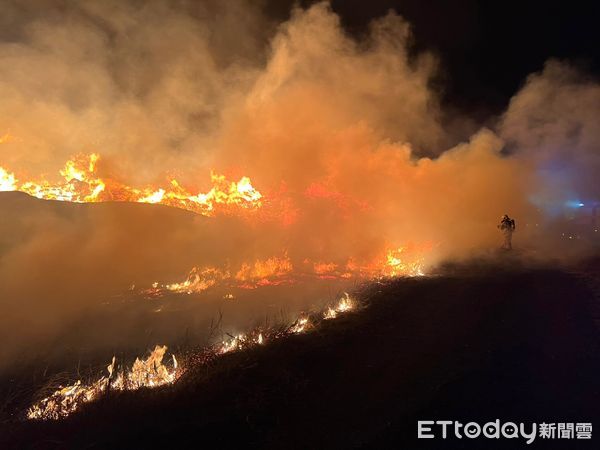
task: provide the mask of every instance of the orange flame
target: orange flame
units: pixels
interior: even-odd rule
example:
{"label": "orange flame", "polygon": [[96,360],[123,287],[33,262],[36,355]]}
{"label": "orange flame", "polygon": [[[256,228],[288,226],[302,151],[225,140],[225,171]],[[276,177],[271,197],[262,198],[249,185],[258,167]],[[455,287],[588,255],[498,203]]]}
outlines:
{"label": "orange flame", "polygon": [[146,360],[141,360],[137,357],[130,371],[122,371],[116,373],[115,368],[116,358],[113,357],[112,362],[107,367],[108,377],[103,376],[96,381],[89,384],[85,384],[78,380],[73,384],[65,387],[61,387],[49,396],[33,404],[27,411],[27,418],[44,420],[64,418],[77,410],[81,405],[95,400],[110,389],[119,390],[136,390],[143,387],[150,388],[174,383],[180,374],[176,358],[172,355],[173,365],[171,369],[162,363],[167,347],[157,345]]}
{"label": "orange flame", "polygon": [[0,191],[21,191],[38,198],[63,201],[80,202],[120,201],[164,204],[208,216],[214,215],[219,210],[225,211],[232,208],[257,209],[262,206],[262,194],[254,188],[249,178],[244,176],[237,182],[228,180],[222,175],[211,173],[212,188],[206,193],[192,193],[184,188],[176,179],[171,179],[168,186],[157,188],[146,187],[141,189],[125,185],[99,177],[97,173],[97,163],[101,159],[97,153],[86,156],[80,155],[68,160],[60,171],[63,181],[56,183],[51,183],[45,180],[39,181],[26,181],[19,184],[13,174],[0,166]]}

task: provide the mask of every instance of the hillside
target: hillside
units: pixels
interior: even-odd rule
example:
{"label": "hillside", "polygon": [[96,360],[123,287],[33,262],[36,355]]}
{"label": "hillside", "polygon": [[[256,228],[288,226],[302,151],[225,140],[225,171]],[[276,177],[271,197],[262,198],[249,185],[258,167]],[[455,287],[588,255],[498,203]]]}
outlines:
{"label": "hillside", "polygon": [[[433,277],[400,280],[368,286],[358,295],[367,307],[303,335],[290,337],[253,350],[227,355],[211,365],[192,368],[180,382],[168,388],[110,396],[62,422],[47,423],[17,422],[1,433],[4,446],[22,448],[182,448],[479,448],[509,448],[506,441],[416,441],[417,420],[505,420],[532,422],[597,422],[599,418],[600,337],[593,316],[598,314],[598,303],[589,280],[597,279],[598,265],[585,268],[587,278],[555,269],[500,269],[495,266],[475,264],[445,268],[444,273]],[[537,443],[539,448],[548,448],[547,442]]]}

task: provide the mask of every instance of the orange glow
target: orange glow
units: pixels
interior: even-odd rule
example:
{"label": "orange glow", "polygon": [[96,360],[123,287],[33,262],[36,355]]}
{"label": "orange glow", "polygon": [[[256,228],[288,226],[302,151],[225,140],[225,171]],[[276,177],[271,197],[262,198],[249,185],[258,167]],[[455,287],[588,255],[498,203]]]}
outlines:
{"label": "orange glow", "polygon": [[186,189],[175,179],[171,179],[167,186],[138,188],[100,177],[97,173],[97,164],[100,159],[99,154],[80,155],[68,160],[60,171],[62,182],[52,183],[45,180],[17,182],[15,176],[0,166],[0,191],[21,191],[38,198],[63,201],[82,202],[120,201],[162,204],[190,211],[207,216],[211,216],[220,211],[229,211],[235,208],[250,210],[259,209],[262,205],[262,194],[254,188],[249,178],[244,176],[236,182],[228,180],[222,175],[211,173],[212,188],[207,192],[193,193]]}
{"label": "orange glow", "polygon": [[[244,289],[255,289],[261,287],[295,283],[310,277],[321,279],[353,279],[361,280],[403,276],[411,277],[424,275],[425,269],[425,257],[430,247],[407,246],[389,249],[380,256],[369,262],[358,262],[351,257],[344,266],[334,263],[312,262],[306,258],[303,262],[304,266],[312,267],[312,273],[308,272],[298,273],[294,271],[294,264],[286,253],[281,257],[274,256],[266,259],[258,259],[250,263],[242,263],[239,269],[231,271],[225,267],[220,268],[212,266],[200,267],[193,267],[182,282],[164,283],[155,282],[150,288],[141,291],[149,298],[159,297],[169,292],[181,294],[197,294],[217,286],[226,286]],[[227,294],[224,299],[234,299],[232,294]]]}
{"label": "orange glow", "polygon": [[14,174],[11,173],[5,170],[4,168],[0,167],[0,191],[12,191],[16,190],[16,180]]}
{"label": "orange glow", "polygon": [[292,272],[293,268],[292,264],[288,256],[286,255],[282,258],[273,257],[265,260],[257,260],[252,264],[244,263],[235,276],[235,280],[246,282],[260,284],[268,284],[269,279],[274,278],[280,278]]}

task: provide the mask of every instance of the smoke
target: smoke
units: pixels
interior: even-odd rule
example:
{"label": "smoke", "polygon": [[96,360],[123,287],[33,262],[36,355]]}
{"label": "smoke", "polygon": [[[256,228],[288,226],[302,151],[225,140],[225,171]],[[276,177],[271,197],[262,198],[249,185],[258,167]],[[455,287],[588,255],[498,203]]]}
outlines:
{"label": "smoke", "polygon": [[244,1],[210,2],[31,1],[27,2],[3,1],[4,38],[0,46],[0,94],[3,98],[0,114],[3,128],[16,138],[0,150],[3,163],[35,174],[55,174],[65,160],[76,153],[97,151],[114,162],[112,169],[128,181],[147,180],[164,172],[164,168],[199,167],[206,161],[221,115],[232,98],[243,94],[252,83],[262,59],[264,41],[270,25],[257,8]]}
{"label": "smoke", "polygon": [[600,132],[597,123],[600,112],[600,85],[584,73],[564,62],[549,60],[541,72],[530,75],[522,89],[512,99],[500,123],[499,133],[521,158],[528,160],[536,168],[538,176],[542,179],[536,192],[532,192],[532,199],[540,206],[551,210],[554,205],[576,200],[597,200],[600,196],[600,190],[595,175],[600,167]]}
{"label": "smoke", "polygon": [[[455,130],[445,128],[439,93],[431,85],[441,69],[435,55],[411,53],[411,26],[393,11],[371,23],[367,33],[359,38],[348,35],[327,2],[293,10],[288,20],[278,24],[266,16],[260,2],[112,1],[56,1],[4,1],[0,38],[0,125],[10,135],[0,146],[0,165],[15,171],[19,177],[43,175],[50,179],[72,154],[99,152],[101,175],[134,185],[157,183],[173,173],[191,189],[201,189],[211,169],[250,176],[254,184],[268,199],[276,217],[254,223],[236,219],[207,219],[179,211],[143,205],[73,205],[24,207],[17,200],[6,200],[3,207],[14,216],[2,222],[0,250],[0,295],[4,316],[3,333],[30,342],[52,336],[90,305],[133,284],[179,278],[195,264],[235,264],[258,257],[289,254],[293,261],[346,261],[349,257],[370,260],[386,248],[426,242],[432,247],[427,260],[432,265],[446,258],[458,258],[498,246],[501,238],[495,226],[504,212],[517,217],[517,245],[526,245],[545,212],[574,197],[597,198],[598,132],[599,84],[563,62],[551,61],[516,93],[495,129],[482,128],[463,144],[454,142]],[[451,123],[466,124],[473,119],[453,117]],[[12,355],[19,346],[2,350]]]}

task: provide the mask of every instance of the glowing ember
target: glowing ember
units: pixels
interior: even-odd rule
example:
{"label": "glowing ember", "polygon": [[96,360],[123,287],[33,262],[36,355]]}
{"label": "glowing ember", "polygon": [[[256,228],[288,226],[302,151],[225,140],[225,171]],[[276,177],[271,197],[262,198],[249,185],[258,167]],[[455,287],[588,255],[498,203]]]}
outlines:
{"label": "glowing ember", "polygon": [[228,341],[224,341],[218,351],[219,354],[223,354],[242,349],[246,340],[245,335],[241,334],[234,337]]}
{"label": "glowing ember", "polygon": [[215,347],[215,354],[223,354],[246,349],[253,347],[257,345],[262,345],[265,341],[265,339],[262,332],[258,331],[254,331],[248,334],[239,334],[231,337],[228,341],[224,341]]}
{"label": "glowing ember", "polygon": [[162,360],[167,350],[167,346],[156,346],[146,360],[136,359],[130,371],[115,373],[115,357],[107,367],[108,377],[103,376],[92,384],[83,384],[79,379],[73,384],[59,389],[49,396],[37,402],[28,409],[27,414],[28,419],[59,419],[65,417],[74,412],[83,404],[93,401],[109,390],[136,390],[143,387],[155,387],[175,382],[179,374],[177,362],[173,354],[173,367],[169,368],[162,364]]}

